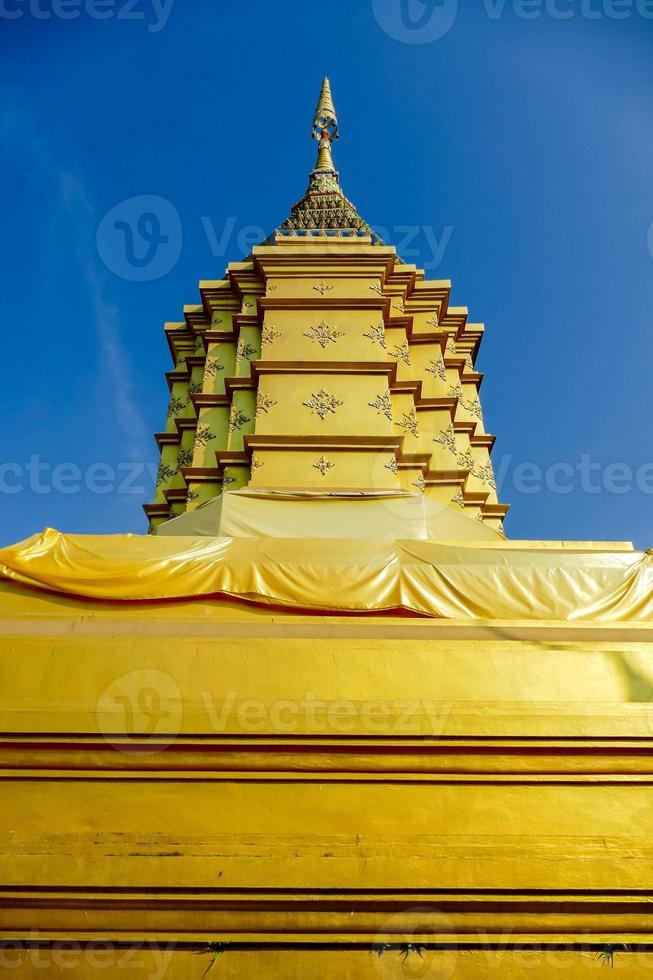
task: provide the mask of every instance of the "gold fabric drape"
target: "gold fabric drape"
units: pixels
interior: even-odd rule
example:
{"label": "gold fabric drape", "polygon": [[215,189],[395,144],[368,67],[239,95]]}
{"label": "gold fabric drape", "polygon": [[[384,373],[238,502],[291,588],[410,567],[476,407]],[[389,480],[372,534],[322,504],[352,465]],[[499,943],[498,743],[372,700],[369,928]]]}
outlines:
{"label": "gold fabric drape", "polygon": [[412,540],[389,542],[365,539],[342,540],[273,538],[247,539],[193,537],[146,537],[131,535],[86,536],[61,534],[51,529],[0,551],[0,578],[66,595],[114,601],[163,600],[222,595],[291,608],[345,612],[367,612],[400,609],[438,618],[497,620],[539,620],[607,622],[653,622],[653,556],[649,553],[497,547]]}

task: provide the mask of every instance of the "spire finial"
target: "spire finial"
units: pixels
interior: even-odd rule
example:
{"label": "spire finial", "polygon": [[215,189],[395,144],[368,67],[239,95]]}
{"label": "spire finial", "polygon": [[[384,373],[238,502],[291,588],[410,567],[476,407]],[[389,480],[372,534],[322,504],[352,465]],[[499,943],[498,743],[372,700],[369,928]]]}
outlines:
{"label": "spire finial", "polygon": [[329,79],[325,77],[323,81],[321,91],[313,121],[313,137],[319,141],[318,156],[316,167],[316,171],[329,171],[336,173],[331,153],[331,144],[333,140],[339,138],[338,121],[333,101]]}

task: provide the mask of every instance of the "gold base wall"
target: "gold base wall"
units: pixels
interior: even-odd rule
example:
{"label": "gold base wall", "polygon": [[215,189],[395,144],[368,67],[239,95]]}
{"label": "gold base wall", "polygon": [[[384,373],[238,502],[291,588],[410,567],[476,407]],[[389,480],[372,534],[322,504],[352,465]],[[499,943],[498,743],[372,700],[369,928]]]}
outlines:
{"label": "gold base wall", "polygon": [[[653,882],[653,687],[651,629],[508,623],[496,626],[382,616],[334,617],[289,614],[229,603],[118,604],[78,602],[3,585],[0,594],[0,785],[0,935],[23,945],[0,962],[16,976],[46,975],[40,957],[61,956],[60,941],[72,942],[68,967],[50,963],[52,975],[88,976],[93,942],[153,944],[130,952],[140,964],[130,976],[157,976],[156,957],[165,955],[166,977],[201,977],[212,958],[194,953],[210,942],[231,943],[208,974],[225,977],[558,976],[565,956],[570,976],[582,976],[605,965],[588,946],[646,945],[653,931],[650,895]],[[649,953],[617,950],[614,967],[639,978],[653,965]],[[515,942],[538,947],[574,944],[585,949],[564,952],[504,949]],[[459,950],[407,951],[406,945],[456,944]],[[105,976],[124,975],[118,959],[103,970]]]}

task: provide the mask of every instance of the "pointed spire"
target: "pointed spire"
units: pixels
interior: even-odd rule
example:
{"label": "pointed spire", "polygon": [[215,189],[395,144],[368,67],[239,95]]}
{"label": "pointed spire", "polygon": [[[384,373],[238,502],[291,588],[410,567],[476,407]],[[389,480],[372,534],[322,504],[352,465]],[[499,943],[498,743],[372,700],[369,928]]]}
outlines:
{"label": "pointed spire", "polygon": [[309,186],[304,196],[291,210],[291,214],[280,227],[281,232],[353,233],[372,237],[376,241],[380,241],[372,230],[357,212],[356,208],[345,196],[340,185],[339,174],[335,169],[331,153],[332,141],[339,138],[338,121],[333,101],[329,79],[325,76],[313,121],[313,138],[319,141],[317,163],[309,178]]}
{"label": "pointed spire", "polygon": [[332,141],[339,138],[338,122],[328,77],[324,77],[320,94],[313,121],[313,138],[319,140],[318,155],[315,171],[325,172],[329,171],[335,173],[335,169],[331,153],[331,145]]}

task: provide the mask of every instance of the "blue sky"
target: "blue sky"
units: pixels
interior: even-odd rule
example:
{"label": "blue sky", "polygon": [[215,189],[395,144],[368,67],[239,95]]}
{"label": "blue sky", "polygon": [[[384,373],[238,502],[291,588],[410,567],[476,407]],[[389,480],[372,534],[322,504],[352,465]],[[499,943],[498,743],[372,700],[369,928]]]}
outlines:
{"label": "blue sky", "polygon": [[[434,277],[453,280],[453,304],[469,306],[471,319],[487,324],[479,365],[486,375],[481,394],[489,429],[498,435],[494,456],[503,499],[513,505],[506,526],[511,538],[632,539],[641,547],[653,547],[653,402],[650,395],[653,322],[653,3],[642,0],[476,0],[350,0],[229,3],[214,0],[122,0],[0,0],[0,122],[2,186],[0,221],[4,242],[0,299],[4,345],[0,461],[0,543],[10,543],[47,526],[78,532],[144,531],[141,503],[149,499],[156,448],[150,433],[162,428],[168,395],[163,376],[170,363],[161,325],[197,299],[197,281],[220,277],[227,262],[241,258],[259,229],[272,230],[302,194],[315,156],[309,127],[322,75],[330,74],[342,132],[336,155],[345,191],[365,217]],[[103,239],[102,218],[114,208],[129,220],[130,199],[146,195],[166,199],[161,232],[174,228],[156,274],[134,272]]]}

